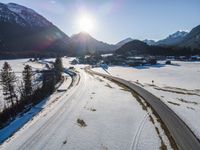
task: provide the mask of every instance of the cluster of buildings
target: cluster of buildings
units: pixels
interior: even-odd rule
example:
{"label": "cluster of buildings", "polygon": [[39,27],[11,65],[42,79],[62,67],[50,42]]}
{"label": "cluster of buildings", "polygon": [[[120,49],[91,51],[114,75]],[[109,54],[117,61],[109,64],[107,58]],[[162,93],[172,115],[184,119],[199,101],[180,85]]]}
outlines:
{"label": "cluster of buildings", "polygon": [[200,56],[197,55],[188,57],[189,56],[128,56],[116,54],[108,54],[106,55],[88,55],[74,59],[71,63],[74,64],[88,64],[92,65],[99,66],[102,64],[113,65],[134,66],[152,65],[157,64],[157,60],[166,60],[166,64],[171,64],[172,59],[173,60],[186,61],[200,61]]}

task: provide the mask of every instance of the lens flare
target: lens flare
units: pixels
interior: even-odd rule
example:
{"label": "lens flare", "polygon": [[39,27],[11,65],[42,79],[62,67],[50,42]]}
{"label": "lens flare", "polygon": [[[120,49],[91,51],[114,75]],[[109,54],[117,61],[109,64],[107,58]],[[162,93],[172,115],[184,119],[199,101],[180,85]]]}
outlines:
{"label": "lens flare", "polygon": [[93,17],[87,14],[83,14],[81,15],[77,18],[77,22],[78,30],[82,32],[92,33],[90,32],[94,31],[95,25],[94,26],[94,21]]}

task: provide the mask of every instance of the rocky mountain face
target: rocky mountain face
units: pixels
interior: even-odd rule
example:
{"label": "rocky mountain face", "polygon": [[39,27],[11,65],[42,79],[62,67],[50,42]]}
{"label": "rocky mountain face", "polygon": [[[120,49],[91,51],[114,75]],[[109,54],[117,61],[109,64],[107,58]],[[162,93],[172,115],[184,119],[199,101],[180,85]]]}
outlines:
{"label": "rocky mountain face", "polygon": [[68,52],[68,43],[70,38],[50,22],[46,19],[37,13],[33,10],[17,4],[12,3],[6,4],[0,3],[0,51],[1,57],[5,56],[6,57],[30,57],[33,55],[39,55],[50,56],[60,54],[64,54]]}
{"label": "rocky mountain face", "polygon": [[167,38],[156,42],[154,45],[165,46],[172,46],[189,48],[194,49],[200,49],[200,25],[197,26],[190,31],[189,33],[184,31],[178,31],[175,33],[167,37]]}
{"label": "rocky mountain face", "polygon": [[198,25],[198,26],[192,29],[185,37],[182,41],[178,43],[178,46],[185,47],[191,47],[193,49],[200,49],[200,25]]}
{"label": "rocky mountain face", "polygon": [[198,25],[189,32],[190,33],[183,31],[178,31],[170,35],[166,38],[162,40],[160,40],[156,42],[152,40],[144,40],[143,42],[147,43],[149,45],[166,46],[170,46],[184,48],[184,47],[187,48],[196,49],[200,49],[200,25]]}
{"label": "rocky mountain face", "polygon": [[179,43],[187,36],[188,32],[182,31],[178,31],[170,35],[166,38],[162,40],[157,41],[154,45],[158,45],[169,46],[175,45]]}

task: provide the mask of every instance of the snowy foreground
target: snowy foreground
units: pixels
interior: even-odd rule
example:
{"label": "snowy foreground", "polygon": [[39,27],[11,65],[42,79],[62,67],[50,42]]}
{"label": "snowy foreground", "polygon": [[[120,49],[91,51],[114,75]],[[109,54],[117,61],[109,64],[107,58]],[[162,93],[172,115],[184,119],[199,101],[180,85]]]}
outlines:
{"label": "snowy foreground", "polygon": [[[86,73],[82,68],[83,66],[76,65],[76,69],[79,73],[72,86],[65,92],[55,92],[49,99],[45,101],[45,105],[41,105],[43,109],[24,126],[10,138],[3,143],[0,147],[0,149],[13,150],[18,149],[20,150],[25,149],[29,150],[42,149],[42,150],[67,149],[85,150],[92,149],[108,150],[145,149],[158,149],[163,145],[170,149],[171,147],[169,141],[159,123],[148,106],[147,105],[145,110],[138,101],[138,99],[123,87],[103,78]],[[68,58],[64,60],[64,67],[69,67]],[[77,120],[81,120],[85,123],[82,124]]]}
{"label": "snowy foreground", "polygon": [[[200,117],[199,119],[200,113],[200,62],[182,62],[174,61],[172,65],[165,65],[164,62],[160,62],[160,64],[152,66],[130,67],[121,67],[117,66],[109,67],[108,71],[111,75],[116,76],[137,84],[141,86],[154,94],[158,97],[174,111],[178,114],[179,117],[185,121],[185,122],[197,136],[200,140]],[[103,73],[107,74],[103,69],[99,68],[95,68],[92,70]]]}

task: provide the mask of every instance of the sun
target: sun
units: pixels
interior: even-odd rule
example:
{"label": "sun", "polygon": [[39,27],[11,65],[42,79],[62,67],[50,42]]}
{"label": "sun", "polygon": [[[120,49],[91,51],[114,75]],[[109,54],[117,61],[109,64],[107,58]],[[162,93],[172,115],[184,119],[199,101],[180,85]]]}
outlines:
{"label": "sun", "polygon": [[85,32],[90,33],[94,31],[95,27],[94,21],[95,22],[93,17],[91,15],[87,14],[83,14],[81,15],[77,18],[77,22],[78,30],[82,32]]}

